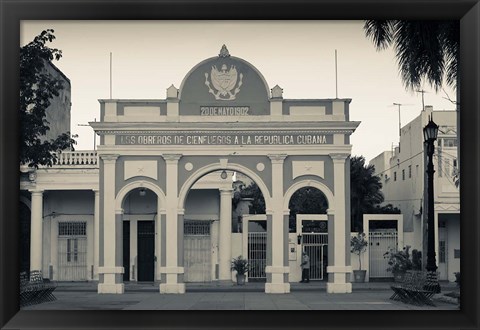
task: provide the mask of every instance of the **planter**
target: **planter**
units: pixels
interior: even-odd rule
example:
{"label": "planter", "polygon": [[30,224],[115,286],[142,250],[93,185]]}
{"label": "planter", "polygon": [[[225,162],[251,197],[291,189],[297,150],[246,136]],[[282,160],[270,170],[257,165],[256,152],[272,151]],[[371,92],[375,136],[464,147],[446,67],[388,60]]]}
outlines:
{"label": "planter", "polygon": [[237,281],[237,285],[244,285],[245,283],[245,278],[246,278],[245,274],[237,274],[236,277]]}
{"label": "planter", "polygon": [[396,273],[392,274],[394,275],[394,281],[399,283],[403,283],[404,281],[405,273],[403,272],[401,273]]}
{"label": "planter", "polygon": [[353,272],[354,276],[354,279],[356,283],[364,283],[365,281],[366,274],[366,270],[354,270]]}

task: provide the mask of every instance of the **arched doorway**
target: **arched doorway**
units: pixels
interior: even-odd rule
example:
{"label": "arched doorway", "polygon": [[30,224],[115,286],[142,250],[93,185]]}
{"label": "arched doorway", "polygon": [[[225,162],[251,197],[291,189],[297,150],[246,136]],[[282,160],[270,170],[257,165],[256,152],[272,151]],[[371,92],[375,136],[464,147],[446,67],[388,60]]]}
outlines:
{"label": "arched doorway", "polygon": [[327,280],[327,272],[329,248],[328,233],[328,216],[327,218],[328,201],[324,194],[319,189],[309,186],[298,189],[292,196],[289,202],[290,215],[289,220],[290,231],[297,233],[297,242],[299,245],[298,260],[301,260],[302,253],[306,253],[309,257],[310,262],[309,277],[310,280]]}
{"label": "arched doorway", "polygon": [[155,239],[157,232],[157,225],[155,220],[157,219],[157,196],[152,190],[142,187],[138,187],[131,190],[125,197],[122,205],[123,215],[123,240],[123,266],[124,268],[123,281],[144,281],[153,282],[155,279],[155,264],[156,262]]}
{"label": "arched doorway", "polygon": [[[196,181],[191,185],[186,195],[183,210],[183,256],[184,282],[208,282],[212,280],[219,280],[232,281],[232,273],[230,269],[230,263],[236,251],[242,253],[242,240],[234,237],[241,238],[242,216],[251,212],[265,214],[265,200],[258,186],[249,176],[237,171],[225,170],[213,170],[196,177]],[[266,233],[265,231],[262,245],[263,253],[255,252],[256,256],[261,255],[263,259],[260,264],[263,268],[257,273],[262,273],[265,278],[266,254]],[[251,261],[254,251],[250,251],[243,256]],[[253,198],[248,198],[255,196],[255,203],[252,203]],[[264,206],[259,207],[258,202]],[[257,249],[261,244],[256,244]],[[246,244],[251,245],[249,240]]]}

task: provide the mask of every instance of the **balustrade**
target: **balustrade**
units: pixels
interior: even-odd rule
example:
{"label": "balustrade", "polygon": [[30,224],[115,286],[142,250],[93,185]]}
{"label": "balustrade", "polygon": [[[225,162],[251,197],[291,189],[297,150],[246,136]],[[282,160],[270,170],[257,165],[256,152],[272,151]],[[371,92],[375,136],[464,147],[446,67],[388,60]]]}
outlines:
{"label": "balustrade", "polygon": [[64,151],[58,154],[58,158],[54,166],[66,166],[87,165],[92,165],[97,166],[98,162],[98,156],[96,151],[92,150],[85,150],[81,151]]}

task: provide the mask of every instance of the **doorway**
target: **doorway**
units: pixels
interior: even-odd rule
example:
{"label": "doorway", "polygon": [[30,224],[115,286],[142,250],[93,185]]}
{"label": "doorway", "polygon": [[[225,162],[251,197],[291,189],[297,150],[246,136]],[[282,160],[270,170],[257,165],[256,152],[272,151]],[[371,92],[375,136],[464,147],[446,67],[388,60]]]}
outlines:
{"label": "doorway", "polygon": [[184,223],[184,265],[185,269],[184,278],[184,282],[211,282],[211,238],[210,234],[211,230],[211,221],[195,221],[191,220]]}
{"label": "doorway", "polygon": [[138,276],[138,281],[154,281],[154,273],[155,253],[154,255],[155,247],[155,221],[137,221],[137,254]]}

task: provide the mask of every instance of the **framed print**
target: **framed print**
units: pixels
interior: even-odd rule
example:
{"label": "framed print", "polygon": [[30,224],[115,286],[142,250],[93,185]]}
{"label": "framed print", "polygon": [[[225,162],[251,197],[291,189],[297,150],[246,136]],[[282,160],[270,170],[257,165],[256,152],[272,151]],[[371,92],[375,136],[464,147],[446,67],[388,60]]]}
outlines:
{"label": "framed print", "polygon": [[[177,1],[25,1],[1,0],[1,59],[0,238],[1,296],[0,323],[1,329],[50,328],[194,329],[198,328],[253,329],[275,328],[366,329],[477,329],[479,250],[478,205],[479,118],[480,6],[477,0],[387,1]],[[422,74],[432,69],[418,59],[435,56],[412,47],[400,59],[394,55],[402,49],[387,37],[381,41],[378,33],[395,29],[383,20],[399,20],[437,24],[460,22],[440,31],[445,35],[459,33],[459,43],[442,45],[440,71],[454,70],[423,85],[408,78],[409,70]],[[43,30],[35,47],[52,45],[51,59],[63,52],[66,64],[45,66],[53,81],[39,73],[25,76],[25,61],[28,43]],[[77,150],[67,151],[68,136],[44,149],[36,138],[45,122],[28,116],[45,104],[41,97],[54,101],[47,103],[69,111],[45,114],[54,139],[65,130],[80,134]],[[377,202],[356,201],[353,167],[368,168],[367,157],[379,192]],[[439,286],[451,288],[461,297],[458,305],[437,304],[431,299]],[[23,126],[36,119],[39,130],[25,137]],[[401,275],[396,261],[405,254],[410,265]],[[408,101],[421,105],[421,111],[412,113]],[[456,49],[461,53],[458,62],[451,59]],[[409,287],[393,283],[394,279],[409,283]],[[392,38],[405,37],[399,29]],[[25,145],[37,152],[26,154]],[[390,57],[380,55],[383,47]]]}

